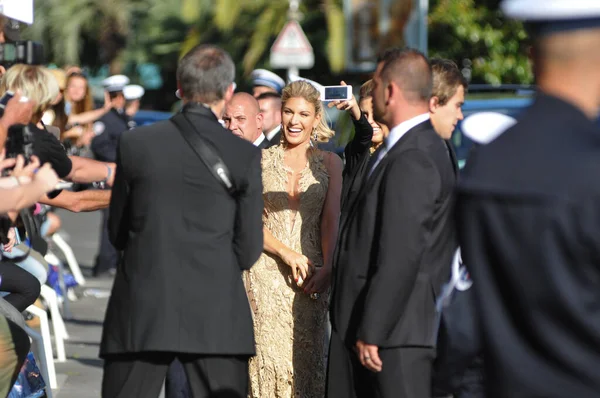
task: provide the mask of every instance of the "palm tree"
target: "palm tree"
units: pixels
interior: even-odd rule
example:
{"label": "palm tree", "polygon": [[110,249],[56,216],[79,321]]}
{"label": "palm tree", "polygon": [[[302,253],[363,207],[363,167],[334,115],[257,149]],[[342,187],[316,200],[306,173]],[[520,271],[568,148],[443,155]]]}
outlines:
{"label": "palm tree", "polygon": [[108,63],[111,67],[111,72],[118,72],[121,68],[120,57],[127,43],[127,39],[131,26],[133,14],[148,1],[142,0],[46,0],[35,2],[36,22],[25,31],[26,36],[43,43],[53,56],[53,60],[60,64],[79,64],[81,60],[80,56],[86,45],[97,45],[98,49],[96,56],[100,60],[96,63]]}
{"label": "palm tree", "polygon": [[[182,53],[204,40],[208,34],[201,27],[207,28],[207,17],[212,17],[214,24],[221,34],[232,36],[232,40],[241,40],[240,45],[244,48],[242,64],[244,73],[249,74],[261,60],[265,59],[268,54],[268,46],[284,26],[288,18],[289,0],[215,0],[211,10],[211,2],[204,0],[182,0],[182,12],[183,18],[201,20],[198,28],[193,29],[189,32],[186,44],[182,49]],[[340,0],[304,0],[301,4],[302,13],[308,16],[316,12],[325,14],[327,25],[327,34],[328,38],[326,46],[323,50],[327,55],[330,69],[336,73],[342,71],[344,66],[344,50],[345,38],[344,17]],[[306,32],[310,39],[313,32]]]}

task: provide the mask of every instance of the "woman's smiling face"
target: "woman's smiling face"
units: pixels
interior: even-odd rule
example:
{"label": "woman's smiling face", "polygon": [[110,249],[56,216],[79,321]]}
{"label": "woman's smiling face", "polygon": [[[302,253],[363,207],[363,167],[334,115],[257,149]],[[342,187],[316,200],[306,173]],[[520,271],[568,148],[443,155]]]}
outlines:
{"label": "woman's smiling face", "polygon": [[282,125],[285,138],[288,144],[294,146],[309,142],[313,131],[317,126],[320,120],[321,115],[316,115],[316,110],[314,105],[301,97],[292,97],[287,100],[283,106],[282,111]]}

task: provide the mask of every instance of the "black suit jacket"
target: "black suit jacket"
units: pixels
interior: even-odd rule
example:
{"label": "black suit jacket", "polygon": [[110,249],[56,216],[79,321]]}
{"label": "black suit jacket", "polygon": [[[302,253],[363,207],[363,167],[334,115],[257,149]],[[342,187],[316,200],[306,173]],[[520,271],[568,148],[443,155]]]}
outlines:
{"label": "black suit jacket", "polygon": [[352,119],[354,126],[354,136],[352,140],[344,149],[345,164],[343,172],[343,180],[341,200],[341,210],[342,216],[346,214],[352,202],[358,193],[367,173],[367,168],[370,158],[370,149],[372,145],[373,129],[369,123],[365,115],[361,113],[361,118],[357,120]]}
{"label": "black suit jacket", "polygon": [[265,137],[261,143],[257,146],[257,148],[262,149],[266,149],[272,146],[273,144]]}
{"label": "black suit jacket", "polygon": [[[331,309],[332,326],[344,339],[348,346],[353,346],[358,339],[385,348],[412,346],[432,347],[434,343],[435,298],[448,277],[451,261],[456,245],[452,208],[456,172],[445,142],[436,134],[430,122],[426,121],[407,132],[390,150],[366,180],[341,227],[339,241],[335,259],[334,288]],[[371,159],[377,159],[377,151]]]}
{"label": "black suit jacket", "polygon": [[116,276],[105,320],[100,355],[148,351],[166,351],[208,354],[254,354],[254,345],[251,312],[242,280],[242,271],[250,268],[259,257],[263,247],[262,218],[263,205],[261,171],[261,151],[223,128],[210,110],[201,108],[205,113],[188,115],[203,137],[214,146],[227,166],[240,193],[234,199],[209,171],[170,120],[132,130],[122,134],[117,159],[117,172],[110,205],[109,233],[112,244],[124,254]]}
{"label": "black suit jacket", "polygon": [[489,144],[479,147],[468,160],[459,189],[458,212],[459,237],[463,259],[470,268],[482,332],[483,352],[488,397],[545,397],[597,397],[600,393],[600,318],[598,308],[600,297],[600,128],[573,105],[552,96],[539,94],[530,108],[524,112],[517,124]]}
{"label": "black suit jacket", "polygon": [[271,146],[275,146],[280,145],[281,141],[281,137],[282,133],[281,128],[279,130],[269,141],[271,145]]}

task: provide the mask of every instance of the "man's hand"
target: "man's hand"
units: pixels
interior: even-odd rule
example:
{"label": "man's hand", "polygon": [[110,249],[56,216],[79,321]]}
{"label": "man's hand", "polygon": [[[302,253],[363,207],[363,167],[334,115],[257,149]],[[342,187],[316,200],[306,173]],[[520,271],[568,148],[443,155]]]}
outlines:
{"label": "man's hand", "polygon": [[11,126],[17,124],[28,124],[31,120],[35,103],[30,100],[25,102],[21,102],[22,96],[19,90],[15,95],[7,104],[3,115],[0,122],[7,130]]}
{"label": "man's hand", "polygon": [[304,292],[309,295],[313,293],[325,293],[331,284],[331,268],[322,267],[320,268],[315,268],[315,273],[309,278],[304,287]]}
{"label": "man's hand", "polygon": [[381,372],[383,364],[379,356],[378,351],[378,346],[372,345],[367,344],[360,340],[358,340],[356,344],[356,350],[360,361],[362,365],[373,372]]}

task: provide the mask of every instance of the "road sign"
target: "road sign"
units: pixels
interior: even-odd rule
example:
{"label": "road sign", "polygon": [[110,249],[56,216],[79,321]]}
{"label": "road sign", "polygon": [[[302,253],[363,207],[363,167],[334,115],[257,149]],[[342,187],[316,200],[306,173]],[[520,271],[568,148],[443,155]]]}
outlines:
{"label": "road sign", "polygon": [[34,17],[33,4],[33,0],[0,0],[0,13],[8,17],[27,24],[32,24]]}
{"label": "road sign", "polygon": [[297,21],[292,20],[287,23],[279,34],[275,42],[271,48],[270,59],[271,68],[296,68],[309,69],[313,67],[314,63],[314,51],[301,27]]}

